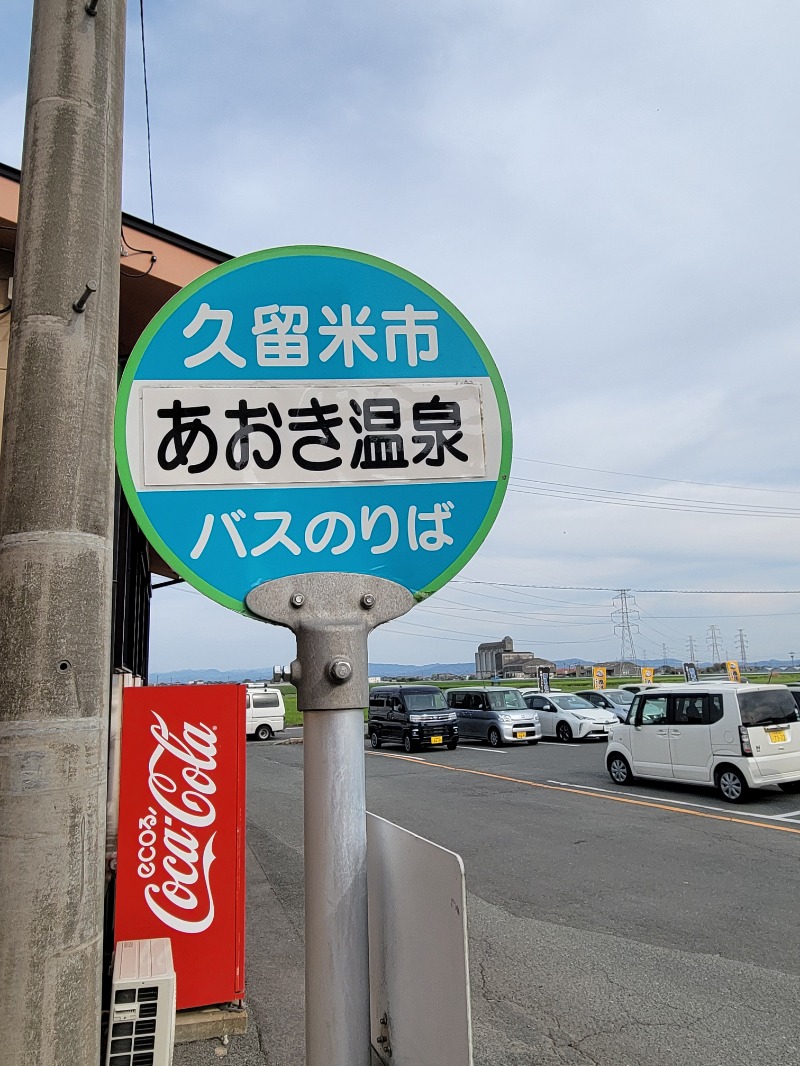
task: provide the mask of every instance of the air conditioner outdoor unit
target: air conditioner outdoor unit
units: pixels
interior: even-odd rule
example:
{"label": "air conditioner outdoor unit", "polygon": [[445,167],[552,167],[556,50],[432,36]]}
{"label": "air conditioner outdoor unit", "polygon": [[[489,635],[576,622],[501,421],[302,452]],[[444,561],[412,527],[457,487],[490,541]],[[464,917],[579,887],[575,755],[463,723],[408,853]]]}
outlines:
{"label": "air conditioner outdoor unit", "polygon": [[113,972],[108,1041],[105,1062],[107,1066],[172,1066],[175,1026],[175,980],[170,939],[162,938],[119,942],[116,947]]}

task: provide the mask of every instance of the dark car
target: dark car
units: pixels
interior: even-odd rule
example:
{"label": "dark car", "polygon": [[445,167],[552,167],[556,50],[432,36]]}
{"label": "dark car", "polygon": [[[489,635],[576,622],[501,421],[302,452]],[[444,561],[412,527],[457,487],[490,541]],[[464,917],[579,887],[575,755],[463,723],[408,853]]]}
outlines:
{"label": "dark car", "polygon": [[387,685],[374,687],[370,693],[368,717],[368,732],[372,748],[377,749],[387,742],[401,744],[407,752],[417,751],[424,744],[435,746],[445,745],[452,750],[456,748],[459,738],[457,715],[447,705],[440,689],[431,685]]}

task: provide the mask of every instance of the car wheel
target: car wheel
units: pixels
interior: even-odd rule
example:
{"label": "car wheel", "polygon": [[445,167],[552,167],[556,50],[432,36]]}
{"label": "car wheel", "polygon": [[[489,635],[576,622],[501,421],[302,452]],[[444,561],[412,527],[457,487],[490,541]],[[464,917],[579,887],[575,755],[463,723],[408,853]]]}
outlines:
{"label": "car wheel", "polygon": [[270,726],[266,724],[260,724],[257,728],[255,732],[256,739],[263,741],[270,739],[273,735],[273,732]]}
{"label": "car wheel", "polygon": [[625,785],[630,783],[633,777],[630,767],[626,759],[622,756],[618,754],[612,754],[607,761],[607,769],[613,781],[619,785]]}
{"label": "car wheel", "polygon": [[536,739],[528,739],[527,743],[532,746],[538,744],[538,738]]}
{"label": "car wheel", "polygon": [[779,788],[786,793],[792,794],[800,792],[800,781],[792,781],[792,782],[779,783]]}
{"label": "car wheel", "polygon": [[489,730],[487,735],[487,739],[490,746],[497,747],[502,745],[502,738],[500,732],[496,727],[492,726]]}
{"label": "car wheel", "polygon": [[557,740],[567,743],[571,742],[573,739],[573,734],[571,728],[567,722],[562,721],[557,724],[556,731]]}
{"label": "car wheel", "polygon": [[374,749],[379,749],[381,746],[381,740],[376,730],[372,729],[369,734],[370,738],[371,747]]}
{"label": "car wheel", "polygon": [[403,746],[406,753],[410,753],[416,750],[416,745],[412,741],[410,734],[406,733],[403,737]]}
{"label": "car wheel", "polygon": [[458,745],[458,738],[457,738],[446,743],[449,750],[455,750]]}
{"label": "car wheel", "polygon": [[749,790],[748,784],[742,774],[734,766],[727,766],[717,771],[715,779],[718,790],[725,801],[732,803],[739,803],[746,800]]}

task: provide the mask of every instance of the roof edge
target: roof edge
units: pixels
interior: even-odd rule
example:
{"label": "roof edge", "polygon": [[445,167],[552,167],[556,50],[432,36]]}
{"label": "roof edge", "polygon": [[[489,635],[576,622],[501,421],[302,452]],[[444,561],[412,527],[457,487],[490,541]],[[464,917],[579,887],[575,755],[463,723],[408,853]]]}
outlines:
{"label": "roof edge", "polygon": [[[211,247],[160,226],[122,211],[122,225],[126,227],[156,238],[217,263],[227,262],[234,257],[230,254]],[[5,178],[20,184],[21,171],[0,161],[0,178]]]}

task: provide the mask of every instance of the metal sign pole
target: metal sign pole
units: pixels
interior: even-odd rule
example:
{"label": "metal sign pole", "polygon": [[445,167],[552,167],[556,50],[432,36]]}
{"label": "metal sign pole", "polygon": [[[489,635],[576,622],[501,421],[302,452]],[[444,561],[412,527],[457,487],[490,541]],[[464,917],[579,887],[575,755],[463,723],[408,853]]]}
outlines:
{"label": "metal sign pole", "polygon": [[304,713],[305,937],[306,981],[306,1066],[370,1066],[370,1039],[365,780],[363,711],[368,702],[367,635],[375,626],[406,613],[415,603],[407,589],[382,579],[352,574],[310,574],[276,580],[257,587],[247,597],[247,607],[260,617],[295,630],[298,641],[298,659],[291,668],[298,692],[298,709]]}

